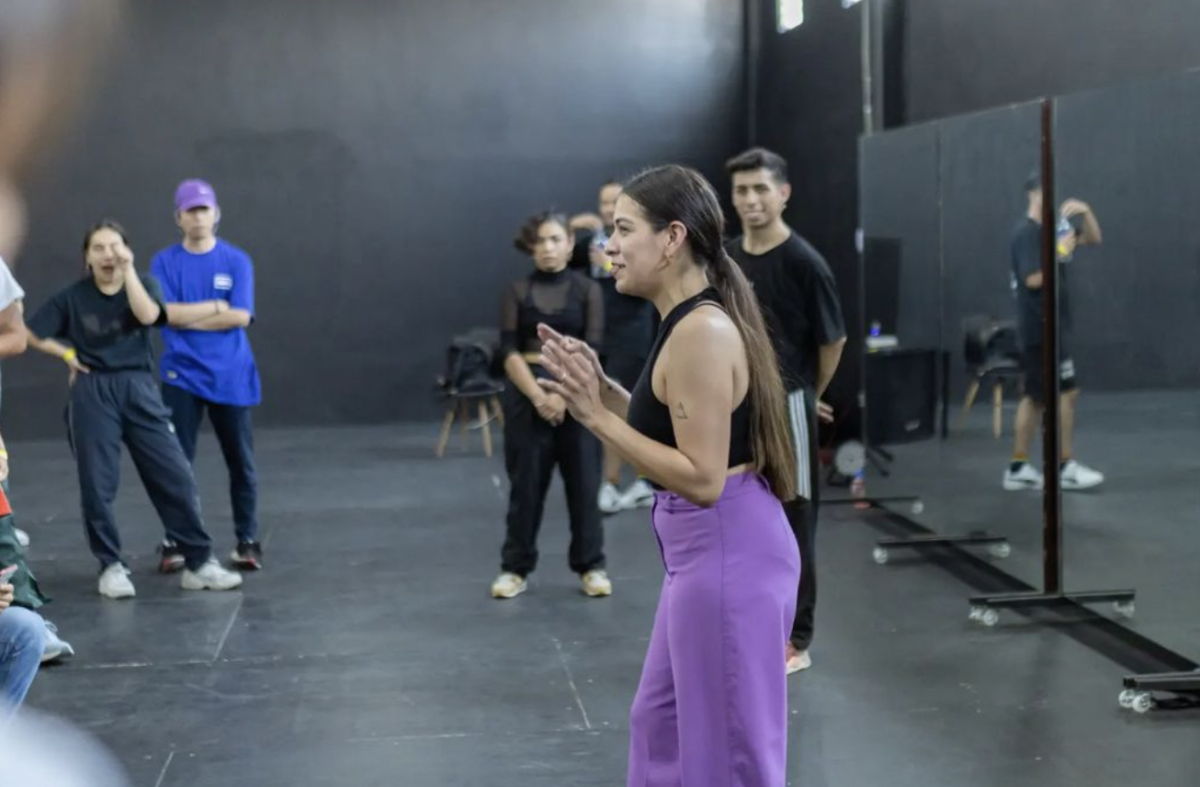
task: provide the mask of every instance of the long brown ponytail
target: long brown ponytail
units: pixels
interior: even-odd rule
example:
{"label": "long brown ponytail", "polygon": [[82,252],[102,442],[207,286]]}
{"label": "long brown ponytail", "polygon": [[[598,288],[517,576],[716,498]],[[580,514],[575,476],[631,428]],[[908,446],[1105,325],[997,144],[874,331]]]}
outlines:
{"label": "long brown ponytail", "polygon": [[789,501],[797,497],[797,461],[786,414],[786,397],[777,358],[771,343],[759,301],[744,273],[723,249],[709,269],[710,279],[721,295],[722,302],[741,335],[745,346],[749,371],[749,397],[752,408],[752,446],[757,468],[767,480],[773,492],[783,501]]}
{"label": "long brown ponytail", "polygon": [[660,231],[674,221],[683,224],[688,232],[688,242],[697,263],[705,268],[745,346],[749,371],[748,399],[752,410],[751,439],[756,470],[765,478],[775,495],[785,502],[797,497],[797,460],[790,436],[785,394],[778,364],[757,297],[745,275],[723,248],[724,217],[715,191],[705,178],[693,169],[672,165],[652,169],[638,176],[624,188],[624,195],[637,202],[652,225]]}

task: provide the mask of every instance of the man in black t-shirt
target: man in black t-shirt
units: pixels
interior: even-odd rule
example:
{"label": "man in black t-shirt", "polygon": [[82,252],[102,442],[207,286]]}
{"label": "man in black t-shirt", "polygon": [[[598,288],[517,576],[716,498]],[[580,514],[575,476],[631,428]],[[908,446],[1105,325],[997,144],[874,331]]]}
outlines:
{"label": "man in black t-shirt", "polygon": [[791,192],[785,159],[770,151],[755,147],[726,162],[732,181],[734,206],[741,221],[743,234],[729,244],[728,251],[748,277],[762,306],[788,396],[789,417],[798,461],[800,498],[784,506],[800,547],[802,567],[796,614],[790,639],[785,645],[785,663],[789,674],[809,667],[816,596],[815,545],[818,497],[817,420],[832,420],[832,411],[820,401],[838,366],[846,339],[839,294],[832,272],[823,257],[784,222],[782,215]]}
{"label": "man in black t-shirt", "polygon": [[[1030,449],[1044,403],[1042,269],[1042,191],[1039,177],[1033,174],[1026,183],[1028,211],[1015,229],[1011,252],[1011,286],[1016,300],[1024,391],[1016,417],[1014,456],[1003,478],[1003,487],[1010,491],[1043,488],[1043,474],[1029,462]],[[1102,239],[1101,229],[1090,207],[1079,200],[1069,199],[1060,207],[1056,246],[1059,265],[1059,353],[1062,486],[1064,490],[1080,490],[1095,487],[1104,481],[1103,475],[1072,458],[1075,413],[1078,389],[1074,362],[1070,353],[1071,314],[1067,270],[1078,246],[1099,245]]]}

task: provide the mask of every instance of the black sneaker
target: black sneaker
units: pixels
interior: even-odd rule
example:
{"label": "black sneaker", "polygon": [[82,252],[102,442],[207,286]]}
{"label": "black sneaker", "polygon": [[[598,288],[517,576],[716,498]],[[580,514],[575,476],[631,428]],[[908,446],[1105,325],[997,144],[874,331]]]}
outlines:
{"label": "black sneaker", "polygon": [[159,545],[158,550],[160,557],[158,569],[160,573],[166,574],[175,573],[182,570],[185,566],[185,559],[183,553],[174,541],[165,540]]}
{"label": "black sneaker", "polygon": [[258,570],[263,567],[262,556],[262,548],[259,542],[251,541],[244,541],[239,543],[231,555],[231,559],[235,567],[244,570]]}

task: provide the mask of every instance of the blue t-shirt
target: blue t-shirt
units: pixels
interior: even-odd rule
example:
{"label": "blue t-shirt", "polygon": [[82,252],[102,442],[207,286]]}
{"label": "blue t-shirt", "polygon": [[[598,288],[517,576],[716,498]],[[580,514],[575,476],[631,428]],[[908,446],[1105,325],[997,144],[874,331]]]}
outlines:
{"label": "blue t-shirt", "polygon": [[[236,406],[251,406],[261,402],[261,386],[258,371],[245,329],[239,327],[221,331],[205,331],[163,327],[162,332],[165,349],[160,365],[163,380],[210,402]],[[205,254],[192,254],[179,243],[158,253],[153,260],[150,272],[159,280],[166,303],[192,303],[218,299],[225,299],[231,308],[247,310],[254,318],[254,286],[253,267],[249,254],[219,238],[215,247]]]}

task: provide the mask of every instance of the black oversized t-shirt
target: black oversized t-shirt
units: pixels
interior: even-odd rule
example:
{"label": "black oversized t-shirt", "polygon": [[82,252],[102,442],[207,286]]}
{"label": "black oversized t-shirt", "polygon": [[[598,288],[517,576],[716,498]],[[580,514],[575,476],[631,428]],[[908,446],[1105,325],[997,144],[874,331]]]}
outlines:
{"label": "black oversized t-shirt", "polygon": [[844,321],[836,282],[827,262],[810,244],[793,232],[784,243],[761,255],[750,254],[743,249],[741,237],[729,242],[727,250],[749,279],[761,304],[787,390],[792,391],[805,387],[816,387],[820,348],[845,338]]}
{"label": "black oversized t-shirt", "polygon": [[[1015,228],[1012,246],[1012,279],[1011,284],[1017,303],[1018,331],[1023,347],[1040,347],[1043,342],[1042,327],[1043,319],[1043,294],[1041,288],[1031,289],[1025,284],[1028,276],[1041,271],[1042,249],[1042,225],[1026,216]],[[1058,265],[1059,322],[1060,341],[1064,339],[1071,322],[1067,282],[1067,266]]]}
{"label": "black oversized t-shirt", "polygon": [[[149,328],[138,321],[131,308],[125,287],[110,296],[103,293],[89,276],[62,290],[41,306],[26,325],[39,338],[60,340],[75,348],[80,363],[95,371],[152,371],[154,367]],[[155,278],[139,274],[142,284],[161,310],[157,325],[165,324],[167,316],[160,287]]]}

